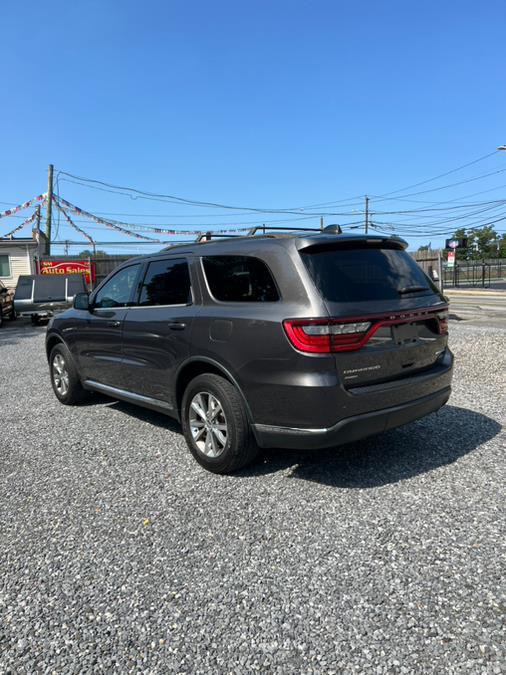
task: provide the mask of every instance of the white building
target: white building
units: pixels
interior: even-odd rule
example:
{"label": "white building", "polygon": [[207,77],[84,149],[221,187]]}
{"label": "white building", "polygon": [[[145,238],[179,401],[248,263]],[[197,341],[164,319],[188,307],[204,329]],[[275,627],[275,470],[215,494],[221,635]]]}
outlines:
{"label": "white building", "polygon": [[34,231],[32,237],[22,237],[4,238],[0,237],[0,279],[7,288],[15,289],[20,274],[37,274],[37,261],[45,251],[45,236],[41,233]]}

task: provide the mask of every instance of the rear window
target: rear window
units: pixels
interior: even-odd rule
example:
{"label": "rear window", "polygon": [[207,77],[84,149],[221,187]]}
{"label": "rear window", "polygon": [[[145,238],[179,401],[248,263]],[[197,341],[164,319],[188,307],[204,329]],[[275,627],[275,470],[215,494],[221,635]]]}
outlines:
{"label": "rear window", "polygon": [[59,277],[56,275],[42,275],[35,278],[34,299],[35,302],[43,302],[48,300],[57,301],[63,301],[67,298],[65,296],[66,282],[65,277]]}
{"label": "rear window", "polygon": [[210,291],[216,300],[227,302],[273,302],[279,300],[279,294],[273,278],[265,263],[258,258],[247,256],[215,256],[203,258],[203,265]]}
{"label": "rear window", "polygon": [[438,293],[437,289],[419,266],[405,250],[370,248],[343,248],[313,247],[309,250],[302,251],[301,255],[317,287],[326,300],[336,302],[354,302],[397,299],[404,297],[416,297],[427,294]]}

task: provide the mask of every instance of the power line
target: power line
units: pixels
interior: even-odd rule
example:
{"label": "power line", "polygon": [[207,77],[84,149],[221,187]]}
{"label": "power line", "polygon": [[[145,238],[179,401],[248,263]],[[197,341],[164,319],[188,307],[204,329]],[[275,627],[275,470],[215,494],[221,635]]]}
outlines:
{"label": "power line", "polygon": [[459,171],[482,161],[498,153],[498,150],[494,150],[494,151],[478,158],[458,167],[439,175],[399,189],[379,195],[378,197],[383,197],[387,196],[423,185],[428,183],[439,179]]}

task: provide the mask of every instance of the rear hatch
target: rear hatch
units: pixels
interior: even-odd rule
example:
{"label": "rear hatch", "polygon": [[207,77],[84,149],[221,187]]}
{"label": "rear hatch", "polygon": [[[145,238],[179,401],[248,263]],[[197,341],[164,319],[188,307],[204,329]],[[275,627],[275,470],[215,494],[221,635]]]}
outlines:
{"label": "rear hatch", "polygon": [[[443,355],[447,341],[447,306],[444,298],[424,272],[404,249],[405,244],[396,239],[364,239],[308,246],[299,252],[324,302],[330,316],[328,331],[331,352],[335,354],[336,365],[344,386],[349,389],[362,386],[402,379],[435,367]],[[315,326],[303,328],[306,332],[323,335],[327,329]]]}

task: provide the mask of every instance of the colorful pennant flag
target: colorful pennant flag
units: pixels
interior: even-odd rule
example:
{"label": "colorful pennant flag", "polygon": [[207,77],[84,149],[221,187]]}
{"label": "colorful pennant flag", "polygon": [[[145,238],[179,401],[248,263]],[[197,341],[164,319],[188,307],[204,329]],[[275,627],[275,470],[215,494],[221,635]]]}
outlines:
{"label": "colorful pennant flag", "polygon": [[56,200],[53,201],[59,210],[63,215],[71,226],[77,231],[83,235],[94,247],[95,243],[91,236],[88,235],[85,231],[75,224],[65,210],[60,206]]}
{"label": "colorful pennant flag", "polygon": [[13,215],[20,211],[25,209],[29,207],[33,204],[41,201],[47,198],[47,194],[45,193],[32,198],[34,199],[29,200],[24,203],[17,206],[11,208],[3,212],[0,212],[0,218],[8,217]]}
{"label": "colorful pennant flag", "polygon": [[18,226],[9,232],[4,235],[0,236],[0,238],[12,238],[15,233],[16,233],[32,222],[36,219],[37,212],[35,210],[34,213],[28,218],[24,221]]}

